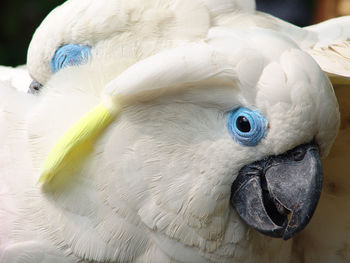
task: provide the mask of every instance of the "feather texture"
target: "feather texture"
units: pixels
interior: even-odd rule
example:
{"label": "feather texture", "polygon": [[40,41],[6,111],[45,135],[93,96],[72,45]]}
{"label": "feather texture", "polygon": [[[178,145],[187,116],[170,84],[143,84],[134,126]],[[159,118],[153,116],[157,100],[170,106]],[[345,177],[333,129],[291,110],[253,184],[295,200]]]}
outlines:
{"label": "feather texture", "polygon": [[[315,139],[319,145],[323,156],[327,155],[337,134],[339,123],[338,105],[331,84],[311,55],[320,51],[326,62],[334,58],[332,49],[346,57],[346,30],[330,36],[326,24],[302,29],[270,16],[255,11],[255,1],[214,0],[112,0],[88,1],[68,0],[49,15],[35,33],[28,52],[28,69],[32,77],[44,85],[39,96],[18,92],[7,81],[0,83],[0,134],[3,139],[0,149],[0,262],[163,262],[277,262],[308,262],[330,260],[341,263],[347,260],[347,210],[340,211],[341,219],[334,219],[334,237],[327,232],[325,215],[332,203],[332,185],[339,187],[338,204],[346,207],[348,180],[341,176],[329,177],[337,159],[332,161],[333,150],[326,166],[326,193],[322,198],[320,209],[311,225],[294,240],[284,241],[267,237],[252,230],[240,219],[230,203],[231,186],[242,166],[267,157],[281,154],[299,145]],[[227,128],[226,113],[241,106],[259,111],[267,121],[267,133],[255,147],[246,147],[233,140]],[[58,48],[65,44],[85,45],[92,48],[87,64],[63,68],[54,73],[50,70],[50,62]],[[92,142],[94,147],[81,147],[85,157],[70,155],[81,141]],[[51,182],[40,187],[36,185],[47,156],[50,164],[42,180]],[[343,66],[333,73],[316,58],[325,72],[347,77]],[[95,115],[85,115],[102,102],[103,110]],[[317,243],[328,254],[323,254],[316,248],[307,245],[310,240]],[[347,156],[345,145],[336,142],[336,148]],[[348,129],[341,126],[340,140],[346,137]],[[59,140],[73,126],[73,133],[69,132],[63,144]],[[347,23],[345,19],[332,21],[330,27],[336,27],[338,22]],[[53,171],[66,176],[46,177]],[[323,237],[328,235],[332,241],[332,248]],[[64,157],[73,165],[65,166]]]}
{"label": "feather texture", "polygon": [[0,66],[0,85],[3,87],[12,87],[20,91],[27,92],[30,84],[31,83],[31,79],[27,70],[25,66],[21,66],[16,68]]}

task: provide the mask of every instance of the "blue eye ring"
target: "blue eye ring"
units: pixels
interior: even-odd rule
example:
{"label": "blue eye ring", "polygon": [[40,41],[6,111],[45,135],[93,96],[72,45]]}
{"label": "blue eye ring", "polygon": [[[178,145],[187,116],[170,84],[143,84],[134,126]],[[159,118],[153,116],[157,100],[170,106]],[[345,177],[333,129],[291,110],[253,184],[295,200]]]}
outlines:
{"label": "blue eye ring", "polygon": [[90,56],[91,51],[91,47],[89,46],[74,44],[68,44],[62,46],[58,49],[56,51],[54,55],[54,56],[50,62],[50,67],[52,72],[55,73],[62,69],[63,68],[70,66],[79,65],[85,64]]}
{"label": "blue eye ring", "polygon": [[231,135],[236,142],[242,145],[247,146],[255,146],[265,137],[267,130],[268,123],[266,119],[259,111],[255,110],[251,110],[244,107],[240,107],[235,109],[228,113],[227,118],[227,127]]}

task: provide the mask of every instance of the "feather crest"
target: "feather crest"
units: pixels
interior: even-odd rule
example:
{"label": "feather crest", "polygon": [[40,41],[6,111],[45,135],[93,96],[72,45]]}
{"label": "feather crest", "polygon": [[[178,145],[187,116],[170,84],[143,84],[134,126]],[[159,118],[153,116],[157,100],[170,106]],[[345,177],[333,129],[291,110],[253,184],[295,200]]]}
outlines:
{"label": "feather crest", "polygon": [[69,131],[64,134],[54,146],[45,161],[41,172],[41,176],[38,183],[48,183],[52,180],[54,176],[61,172],[61,170],[68,166],[72,159],[72,155],[75,157],[74,160],[83,160],[88,151],[85,150],[92,147],[93,143],[101,132],[109,125],[120,111],[120,107],[116,106],[118,109],[113,112],[105,106],[100,104],[91,111],[75,124]]}

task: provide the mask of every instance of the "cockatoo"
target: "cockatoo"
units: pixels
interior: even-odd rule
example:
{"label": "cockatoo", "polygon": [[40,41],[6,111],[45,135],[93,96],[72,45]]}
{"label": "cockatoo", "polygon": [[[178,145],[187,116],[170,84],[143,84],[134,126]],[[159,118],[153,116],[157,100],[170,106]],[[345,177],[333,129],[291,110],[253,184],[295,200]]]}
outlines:
{"label": "cockatoo", "polygon": [[[313,249],[303,251],[307,237],[314,238],[323,222],[314,224],[316,229],[304,230],[316,208],[322,185],[321,157],[327,156],[338,132],[339,122],[338,104],[328,78],[310,55],[323,57],[326,44],[319,44],[322,25],[307,29],[301,29],[256,11],[254,1],[240,0],[176,0],[118,0],[83,1],[69,0],[49,14],[35,34],[29,48],[27,67],[34,80],[30,91],[40,90],[39,95],[23,93],[5,85],[1,90],[0,132],[2,136],[0,167],[0,262],[260,262],[298,262],[298,257],[309,260]],[[319,63],[324,70],[338,77],[341,73],[327,71],[320,58]],[[328,258],[336,257],[334,251],[329,251]],[[329,38],[328,45],[340,37]]]}

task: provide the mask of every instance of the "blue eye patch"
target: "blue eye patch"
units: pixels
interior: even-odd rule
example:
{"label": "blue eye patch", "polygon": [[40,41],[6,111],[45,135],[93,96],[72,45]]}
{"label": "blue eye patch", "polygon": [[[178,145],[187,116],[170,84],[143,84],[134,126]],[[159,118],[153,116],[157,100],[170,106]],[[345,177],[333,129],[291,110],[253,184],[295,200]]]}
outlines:
{"label": "blue eye patch", "polygon": [[68,44],[59,48],[55,53],[55,54],[50,63],[51,71],[54,73],[58,72],[61,69],[70,66],[85,64],[90,56],[91,52],[91,47],[83,45],[73,44]]}
{"label": "blue eye patch", "polygon": [[236,109],[235,109],[228,113],[227,118],[227,127],[229,132],[235,141],[242,145],[247,146],[255,146],[259,143],[262,138],[264,138],[267,131],[267,123],[268,123],[266,119],[259,111],[255,110],[251,110],[247,108],[241,107]]}

